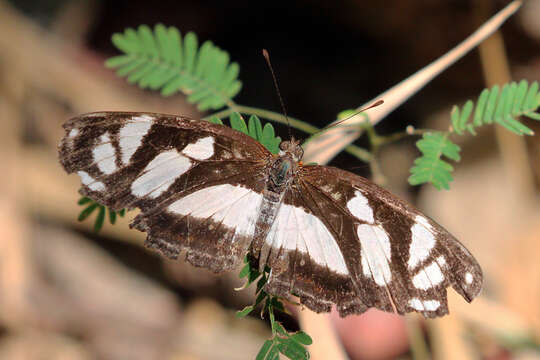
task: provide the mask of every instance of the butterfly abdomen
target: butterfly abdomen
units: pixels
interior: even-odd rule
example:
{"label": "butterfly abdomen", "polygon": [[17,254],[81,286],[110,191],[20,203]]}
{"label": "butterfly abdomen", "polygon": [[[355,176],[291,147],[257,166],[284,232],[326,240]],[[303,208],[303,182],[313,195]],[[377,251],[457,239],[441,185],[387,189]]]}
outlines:
{"label": "butterfly abdomen", "polygon": [[259,259],[259,266],[261,272],[267,263],[270,257],[275,258],[278,254],[271,254],[272,250],[278,252],[282,245],[273,241],[277,237],[270,233],[285,194],[290,186],[297,166],[297,163],[290,154],[286,153],[276,159],[273,164],[269,167],[269,172],[263,193],[263,199],[260,206],[258,214],[259,214],[255,229],[254,239],[252,247],[252,254]]}

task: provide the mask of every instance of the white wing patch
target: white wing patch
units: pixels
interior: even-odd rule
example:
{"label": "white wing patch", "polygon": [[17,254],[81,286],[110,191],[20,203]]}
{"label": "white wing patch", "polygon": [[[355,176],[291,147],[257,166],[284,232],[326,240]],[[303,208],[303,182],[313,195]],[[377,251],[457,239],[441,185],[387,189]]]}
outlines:
{"label": "white wing patch", "polygon": [[169,150],[161,153],[154,158],[145,168],[139,177],[132,183],[131,188],[132,194],[139,197],[148,196],[152,198],[157,198],[172,185],[177,178],[186,172],[191,168],[191,161],[187,158],[176,151],[178,150]]}
{"label": "white wing patch", "polygon": [[352,199],[347,202],[347,207],[352,214],[358,219],[366,222],[372,224],[374,223],[373,211],[371,207],[370,207],[368,203],[368,199],[359,191],[355,191],[355,195]]}
{"label": "white wing patch", "polygon": [[[265,242],[274,248],[278,249],[282,246],[287,249],[292,248],[293,237],[295,246],[298,239],[298,231],[296,231],[297,222],[296,219],[291,216],[291,212],[293,207],[282,203],[279,208],[273,223],[265,239]],[[304,244],[301,251],[305,253],[309,252],[308,251]],[[317,258],[320,254],[320,248],[313,252],[319,254]],[[284,239],[286,243],[282,243]]]}
{"label": "white wing patch", "polygon": [[79,134],[79,130],[77,128],[73,128],[69,133],[68,137],[70,138],[74,138],[75,137]]}
{"label": "white wing patch", "polygon": [[446,263],[446,261],[444,257],[444,256],[440,255],[442,256],[437,257],[436,260],[439,266],[441,267],[445,267]]}
{"label": "white wing patch", "polygon": [[187,145],[182,151],[183,154],[191,158],[198,160],[205,160],[211,157],[214,153],[214,138],[210,136],[200,139],[198,139],[195,143]]}
{"label": "white wing patch", "polygon": [[326,266],[331,270],[341,274],[347,274],[349,273],[340,249],[333,236],[321,220],[317,217],[304,211],[303,209],[286,204],[281,204],[280,208],[265,240],[271,246],[278,249],[281,247],[288,250],[297,250],[303,253],[307,253],[313,261],[322,266]]}
{"label": "white wing patch", "polygon": [[408,304],[414,309],[420,311],[436,311],[440,306],[440,302],[436,300],[425,300],[423,301],[417,298],[414,298],[410,299]]}
{"label": "white wing patch", "polygon": [[193,217],[203,219],[210,218],[227,226],[235,229],[236,234],[251,236],[254,234],[256,221],[258,216],[258,208],[262,198],[261,194],[240,186],[235,186],[228,184],[223,184],[202,189],[188,195],[174,202],[168,207],[168,211],[176,214],[185,215],[189,215]]}
{"label": "white wing patch", "polygon": [[415,287],[419,289],[426,290],[439,284],[444,281],[444,277],[439,266],[436,261],[431,263],[431,264],[420,270],[418,274],[414,276],[412,280]]}
{"label": "white wing patch", "polygon": [[80,177],[82,183],[90,188],[91,190],[96,191],[101,191],[105,190],[105,186],[103,182],[99,181],[97,181],[93,178],[86,172],[82,171],[78,171],[77,173]]}
{"label": "white wing patch", "polygon": [[473,275],[469,272],[468,271],[465,275],[465,281],[469,286],[473,281]]}
{"label": "white wing patch", "polygon": [[121,159],[123,164],[126,165],[130,162],[131,158],[136,151],[142,144],[142,139],[148,132],[152,125],[153,119],[150,115],[142,115],[131,118],[120,130],[119,133],[119,143],[122,155]]}
{"label": "white wing patch", "polygon": [[109,175],[116,171],[117,167],[115,161],[116,157],[115,154],[115,150],[111,143],[110,137],[108,131],[100,137],[101,143],[92,150],[94,161],[102,172]]}
{"label": "white wing patch", "polygon": [[389,237],[382,227],[375,225],[360,224],[357,229],[357,233],[361,244],[362,269],[365,276],[370,277],[380,286],[384,286],[390,282],[392,277],[390,267],[391,249]]}
{"label": "white wing patch", "polygon": [[415,219],[416,223],[411,227],[412,239],[409,250],[408,268],[412,270],[422,261],[426,259],[429,255],[431,250],[435,245],[435,238],[431,226],[423,216],[417,215]]}

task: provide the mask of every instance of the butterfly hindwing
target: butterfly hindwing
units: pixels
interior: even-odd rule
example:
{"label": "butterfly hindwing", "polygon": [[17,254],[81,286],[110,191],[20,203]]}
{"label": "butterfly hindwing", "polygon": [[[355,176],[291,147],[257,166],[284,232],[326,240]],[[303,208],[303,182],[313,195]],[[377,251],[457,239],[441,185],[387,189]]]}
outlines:
{"label": "butterfly hindwing", "polygon": [[[335,168],[319,166],[301,167],[283,203],[297,210],[281,210],[276,219],[287,218],[292,214],[304,213],[316,218],[309,221],[309,231],[298,222],[298,216],[281,222],[297,224],[289,227],[289,234],[280,236],[281,242],[269,237],[267,241],[275,247],[270,251],[279,255],[268,257],[273,271],[268,285],[269,291],[285,296],[289,292],[296,293],[307,306],[316,311],[328,311],[332,303],[336,304],[340,314],[361,313],[371,307],[402,314],[413,311],[420,312],[428,317],[440,316],[448,313],[446,288],[451,286],[469,302],[480,292],[482,281],[482,271],[472,255],[447,231],[412,207],[378,186],[354,174]],[[324,229],[313,225],[319,222],[324,225]],[[320,256],[318,248],[327,249]],[[304,239],[294,245],[296,237]]]}
{"label": "butterfly hindwing", "polygon": [[[83,184],[82,193],[114,209],[139,207],[142,211],[131,225],[148,233],[146,245],[161,250],[165,255],[175,258],[182,249],[187,249],[187,259],[197,266],[203,266],[219,272],[233,268],[243,257],[249,245],[248,234],[252,227],[250,215],[245,216],[241,212],[254,206],[260,201],[265,179],[261,177],[262,170],[272,155],[260,144],[249,137],[227,127],[178,116],[144,113],[105,112],[83,115],[70,120],[64,125],[66,134],[60,145],[60,160],[68,173],[78,172]],[[251,216],[256,216],[256,207]]]}
{"label": "butterfly hindwing", "polygon": [[[354,263],[359,260],[359,253],[347,252],[339,240],[346,237],[344,232],[340,238],[336,232],[347,231],[342,222],[348,219],[335,217],[332,221],[336,227],[329,226],[328,220],[323,218],[320,206],[324,206],[309,194],[302,191],[300,187],[294,187],[285,195],[283,203],[277,214],[275,222],[265,241],[270,246],[268,259],[268,263],[272,270],[267,286],[268,292],[279,296],[288,297],[291,292],[300,298],[300,302],[317,312],[330,311],[332,304],[347,305],[358,313],[364,312],[368,307],[364,302],[349,270],[355,268]],[[324,216],[333,216],[334,212],[330,212],[333,208],[326,207]]]}

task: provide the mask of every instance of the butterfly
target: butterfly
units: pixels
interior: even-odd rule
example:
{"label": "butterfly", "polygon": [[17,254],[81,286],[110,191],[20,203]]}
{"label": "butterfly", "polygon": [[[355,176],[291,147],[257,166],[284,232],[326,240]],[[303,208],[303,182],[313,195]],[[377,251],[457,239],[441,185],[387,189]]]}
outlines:
{"label": "butterfly", "polygon": [[279,154],[272,154],[261,144],[249,136],[225,126],[180,116],[148,113],[118,112],[96,112],[75,117],[64,124],[65,134],[59,147],[60,162],[68,173],[78,173],[82,183],[81,193],[113,209],[138,208],[142,211],[129,226],[148,233],[145,245],[175,260],[183,251],[188,263],[219,273],[237,268],[249,252],[261,269],[268,265],[271,270],[266,287],[267,293],[287,298],[294,294],[307,307],[317,312],[328,312],[334,304],[341,316],[362,313],[372,307],[401,314],[418,312],[430,318],[448,314],[447,289],[450,285],[469,302],[480,292],[483,280],[481,268],[467,249],[444,228],[412,206],[367,179],[334,167],[302,164],[302,146],[294,138],[280,143]]}

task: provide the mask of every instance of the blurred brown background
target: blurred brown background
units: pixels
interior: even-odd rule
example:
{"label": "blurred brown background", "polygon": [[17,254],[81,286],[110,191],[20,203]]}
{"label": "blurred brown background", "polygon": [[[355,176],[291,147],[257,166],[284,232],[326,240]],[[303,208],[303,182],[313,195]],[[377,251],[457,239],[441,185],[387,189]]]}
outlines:
{"label": "blurred brown background", "polygon": [[[0,359],[252,359],[270,332],[266,323],[255,317],[237,321],[233,313],[252,301],[252,291],[236,292],[232,289],[241,285],[235,272],[217,277],[183,263],[163,260],[142,248],[144,234],[127,228],[132,212],[114,226],[106,224],[98,236],[92,232],[92,220],[77,223],[79,178],[65,175],[57,160],[56,146],[63,134],[61,124],[70,117],[83,112],[103,110],[151,111],[202,116],[180,95],[168,98],[130,86],[102,66],[105,58],[117,54],[110,42],[111,34],[137,25],[162,23],[178,27],[184,33],[191,30],[228,51],[240,65],[244,87],[235,100],[242,104],[274,110],[280,109],[260,49],[269,48],[280,82],[282,94],[290,114],[320,127],[331,122],[340,110],[359,106],[448,51],[508,2],[502,1],[390,1],[378,2],[275,1],[262,4],[245,1],[148,1],[49,0],[43,1],[0,1],[0,142],[2,175],[0,179]],[[457,167],[450,191],[437,192],[429,186],[414,190],[407,186],[408,169],[416,155],[413,137],[384,149],[379,159],[391,190],[412,202],[451,231],[472,251],[486,272],[483,294],[470,305],[450,291],[451,316],[426,322],[415,316],[404,318],[372,311],[365,315],[344,320],[329,317],[351,359],[412,358],[459,359],[540,359],[540,219],[539,214],[540,136],[524,139],[487,127],[477,137],[461,137],[463,160]],[[540,80],[540,0],[531,0],[502,27],[502,37],[496,37],[452,67],[377,126],[381,134],[400,130],[409,125],[446,129],[451,105],[476,96],[485,87],[515,79]],[[333,164],[369,177],[366,164],[342,154]],[[294,318],[282,317],[289,330],[299,327]],[[539,132],[540,125],[529,120],[526,124]],[[286,128],[277,129],[286,137]],[[314,352],[312,358],[325,358]],[[322,345],[326,339],[315,338]]]}

